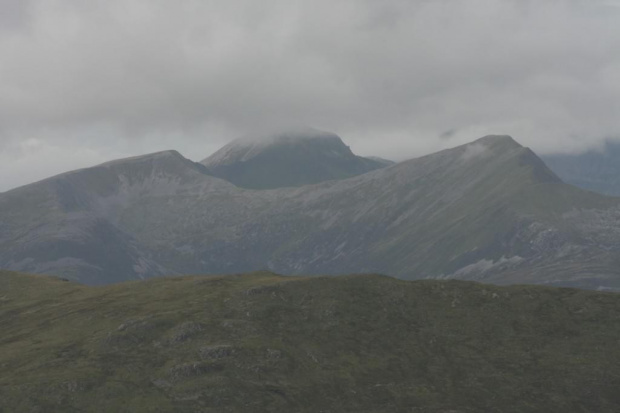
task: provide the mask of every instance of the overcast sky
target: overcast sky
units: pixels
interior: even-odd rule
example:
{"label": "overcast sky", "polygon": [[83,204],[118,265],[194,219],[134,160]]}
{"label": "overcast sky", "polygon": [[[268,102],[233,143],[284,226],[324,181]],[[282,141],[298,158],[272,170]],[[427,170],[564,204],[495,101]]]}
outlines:
{"label": "overcast sky", "polygon": [[486,134],[509,134],[538,152],[579,151],[620,136],[620,1],[604,0],[225,0],[0,0],[0,191],[54,174],[116,158],[174,148],[192,160],[201,160],[230,139],[288,127],[309,126],[338,133],[357,153],[401,160],[470,141]]}

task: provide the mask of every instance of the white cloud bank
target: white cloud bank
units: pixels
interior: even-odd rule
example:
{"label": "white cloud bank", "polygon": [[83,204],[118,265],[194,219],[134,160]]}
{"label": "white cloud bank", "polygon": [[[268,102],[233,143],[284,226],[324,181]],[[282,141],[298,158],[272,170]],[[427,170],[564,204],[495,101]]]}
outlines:
{"label": "white cloud bank", "polygon": [[590,0],[531,1],[527,0],[385,0],[212,1],[116,0],[86,2],[75,0],[0,0],[0,191],[44,177],[51,174],[119,157],[172,148],[193,159],[201,159],[231,138],[283,127],[306,125],[339,133],[357,153],[401,159],[466,142],[486,134],[508,134],[539,152],[579,151],[620,135],[620,9],[617,2]]}

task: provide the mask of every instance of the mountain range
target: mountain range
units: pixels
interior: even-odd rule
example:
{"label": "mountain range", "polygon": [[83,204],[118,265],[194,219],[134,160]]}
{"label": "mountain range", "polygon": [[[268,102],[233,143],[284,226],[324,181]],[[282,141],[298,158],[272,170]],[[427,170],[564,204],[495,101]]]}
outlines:
{"label": "mountain range", "polygon": [[[304,136],[286,134],[254,144],[237,141],[200,163],[192,162],[173,150],[111,162],[57,176],[0,194],[0,269],[49,274],[93,285],[166,275],[239,273],[264,269],[290,275],[368,273],[379,273],[406,279],[453,278],[502,284],[529,283],[601,289],[620,289],[620,199],[596,194],[564,183],[534,153],[507,136],[487,136],[471,143],[397,164],[355,156],[336,135],[314,132]],[[310,153],[308,163],[294,157]]]}
{"label": "mountain range", "polygon": [[586,189],[604,194],[616,196],[620,196],[620,143],[613,141],[607,141],[601,150],[593,150],[580,154],[573,155],[569,154],[563,154],[547,155],[542,158],[547,165],[560,177],[567,183]]}

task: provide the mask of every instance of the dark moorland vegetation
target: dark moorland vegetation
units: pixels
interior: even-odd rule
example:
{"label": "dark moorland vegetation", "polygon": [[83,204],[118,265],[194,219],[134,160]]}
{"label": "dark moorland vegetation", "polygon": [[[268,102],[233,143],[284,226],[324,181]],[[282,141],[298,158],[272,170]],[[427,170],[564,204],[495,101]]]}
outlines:
{"label": "dark moorland vegetation", "polygon": [[403,281],[374,275],[294,278],[265,273],[220,277],[191,277],[165,278],[100,287],[87,287],[51,277],[2,272],[0,276],[0,412],[371,412],[620,412],[620,294],[533,286],[500,287],[460,281]]}

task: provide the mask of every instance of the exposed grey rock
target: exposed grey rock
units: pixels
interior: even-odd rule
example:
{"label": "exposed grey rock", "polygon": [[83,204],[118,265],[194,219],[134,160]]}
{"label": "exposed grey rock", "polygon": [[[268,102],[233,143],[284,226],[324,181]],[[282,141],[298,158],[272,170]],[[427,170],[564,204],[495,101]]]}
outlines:
{"label": "exposed grey rock", "polygon": [[188,321],[176,327],[170,340],[171,343],[176,344],[182,343],[188,341],[202,332],[203,328],[202,324],[191,321]]}
{"label": "exposed grey rock", "polygon": [[267,352],[267,358],[273,360],[278,360],[282,358],[283,357],[283,353],[281,350],[268,348],[266,352]]}
{"label": "exposed grey rock", "polygon": [[200,357],[204,360],[217,359],[228,357],[234,354],[235,350],[233,346],[227,345],[215,345],[211,346],[207,346],[200,348],[199,353]]}
{"label": "exposed grey rock", "polygon": [[168,375],[171,380],[181,380],[189,378],[206,374],[212,372],[220,371],[224,368],[221,365],[211,364],[199,361],[195,361],[197,362],[193,362],[176,365],[170,368],[168,372]]}
{"label": "exposed grey rock", "polygon": [[156,324],[151,320],[151,317],[142,317],[136,318],[129,319],[122,323],[117,329],[119,331],[138,331],[149,330],[155,327]]}

